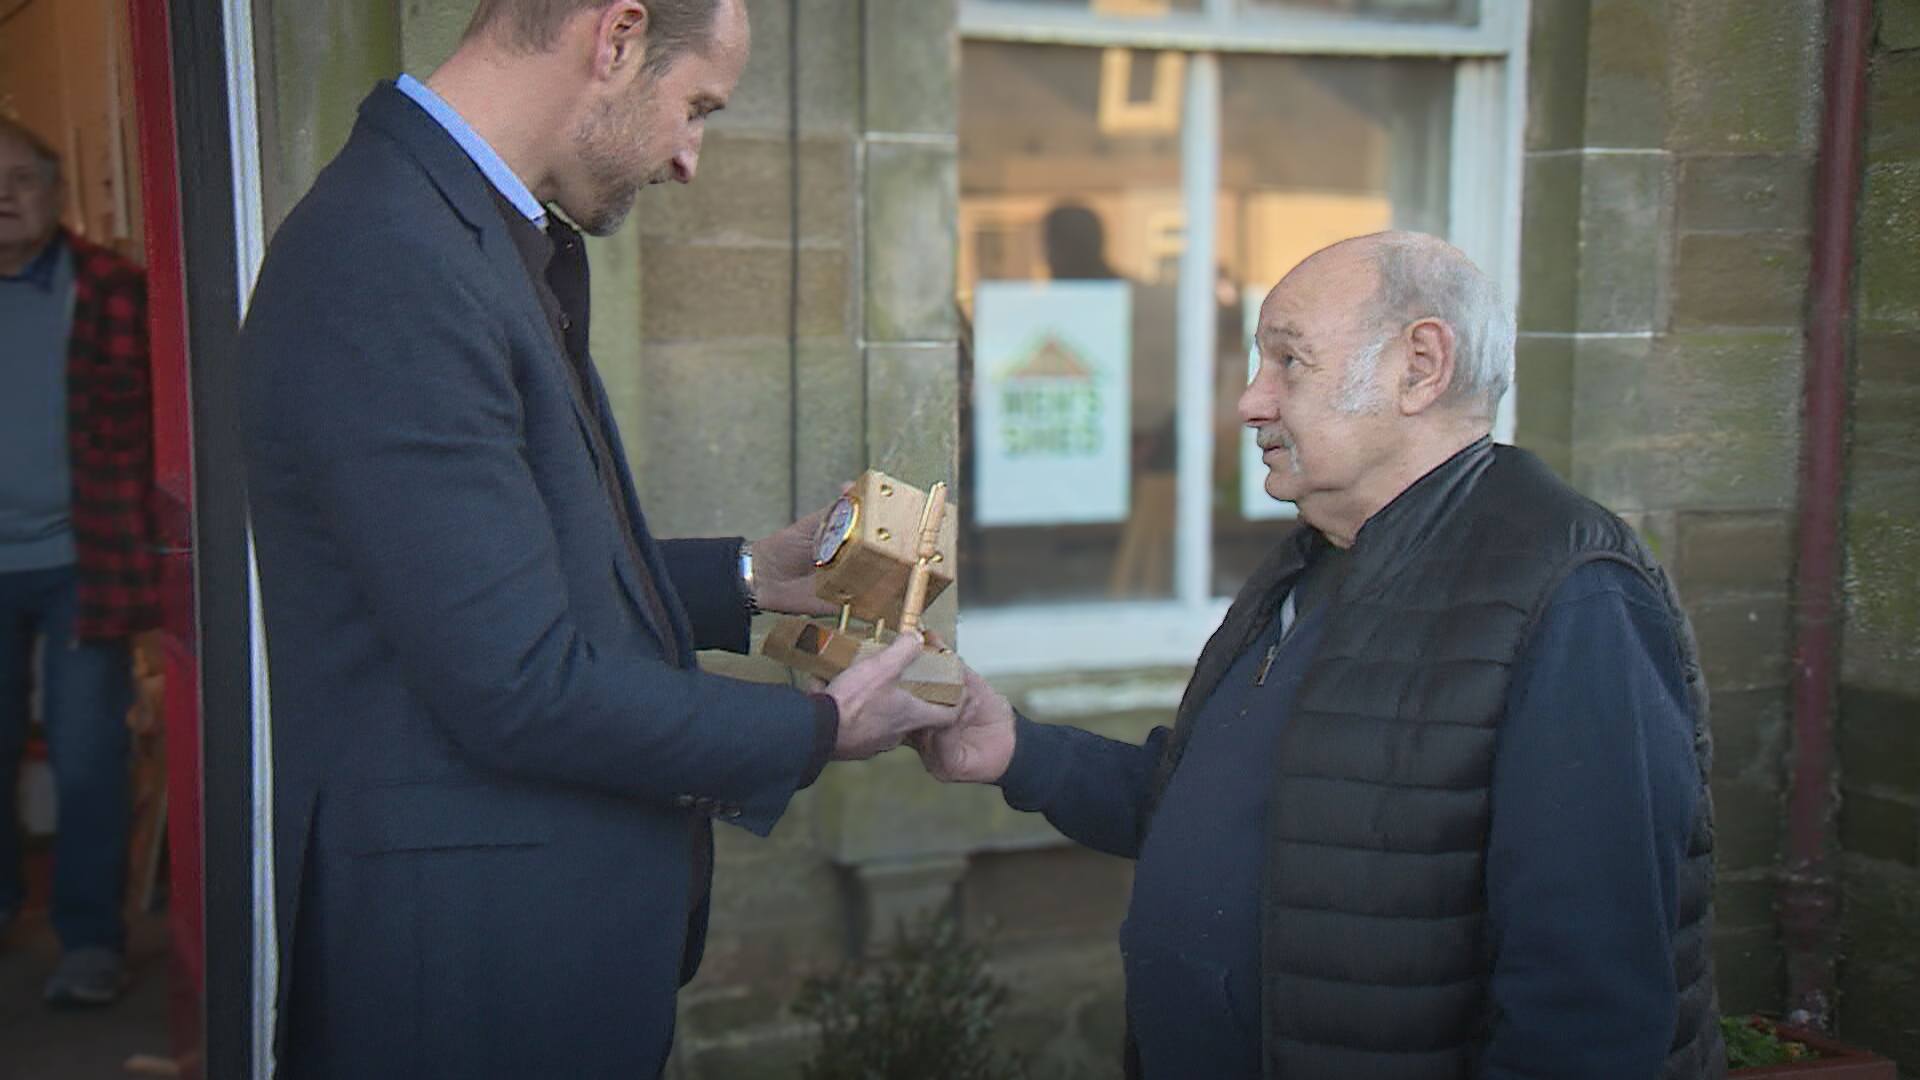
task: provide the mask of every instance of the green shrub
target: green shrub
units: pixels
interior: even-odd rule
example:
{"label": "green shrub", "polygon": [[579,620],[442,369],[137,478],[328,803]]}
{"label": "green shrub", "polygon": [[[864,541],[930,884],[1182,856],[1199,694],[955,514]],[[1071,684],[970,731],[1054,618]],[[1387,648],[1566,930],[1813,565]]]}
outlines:
{"label": "green shrub", "polygon": [[985,971],[983,951],[964,941],[951,919],[929,919],[911,930],[898,924],[888,953],[879,960],[853,963],[834,975],[807,979],[793,1007],[798,1015],[819,1024],[819,1041],[813,1058],[802,1069],[803,1080],[1009,1080],[1023,1074],[1017,1062],[997,1052],[991,1040],[995,1018],[1008,1002],[1009,989]]}
{"label": "green shrub", "polygon": [[1727,1048],[1730,1069],[1786,1064],[1813,1059],[1818,1055],[1806,1044],[1782,1038],[1768,1021],[1759,1017],[1721,1017],[1720,1023]]}

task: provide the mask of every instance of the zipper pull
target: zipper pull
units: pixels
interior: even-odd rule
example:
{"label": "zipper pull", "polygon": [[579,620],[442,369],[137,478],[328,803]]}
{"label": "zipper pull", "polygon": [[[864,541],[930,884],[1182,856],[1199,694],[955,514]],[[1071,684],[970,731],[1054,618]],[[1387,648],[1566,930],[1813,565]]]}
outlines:
{"label": "zipper pull", "polygon": [[1264,686],[1270,670],[1275,662],[1280,647],[1280,643],[1276,642],[1268,646],[1258,668],[1254,682],[1254,686]]}

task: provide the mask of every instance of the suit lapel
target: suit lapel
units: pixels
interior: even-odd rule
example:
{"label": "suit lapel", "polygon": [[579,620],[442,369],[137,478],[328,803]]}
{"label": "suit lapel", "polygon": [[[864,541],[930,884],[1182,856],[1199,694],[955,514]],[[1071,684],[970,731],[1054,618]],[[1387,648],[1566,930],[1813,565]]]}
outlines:
{"label": "suit lapel", "polygon": [[[518,290],[520,313],[546,347],[542,349],[548,374],[562,382],[575,419],[581,445],[591,461],[595,473],[604,480],[606,470],[613,469],[635,533],[635,541],[656,584],[667,581],[638,508],[617,439],[610,422],[602,424],[595,403],[582,395],[591,392],[565,369],[571,363],[540,302],[532,278],[503,221],[489,232],[483,232],[483,248],[490,239],[495,249],[504,249],[504,260],[497,250],[488,252],[490,261],[508,280],[506,288]],[[660,625],[636,575],[640,570],[623,551],[616,550],[613,561],[617,577],[632,608],[663,647],[692,637],[676,635],[676,622],[684,619],[676,596],[666,586],[656,589],[668,611],[670,625]],[[592,428],[597,423],[606,434],[608,452],[603,456]],[[617,513],[620,508],[609,504],[609,513]]]}
{"label": "suit lapel", "polygon": [[634,529],[638,546],[670,620],[677,640],[686,644],[685,652],[690,656],[693,634],[690,619],[674,587],[660,550],[647,525],[625,454],[622,441],[612,416],[609,402],[596,370],[589,363],[587,370],[594,408],[608,440],[619,491]]}
{"label": "suit lapel", "polygon": [[[501,295],[512,306],[512,313],[542,346],[548,376],[562,381],[575,418],[581,444],[598,476],[613,467],[635,531],[635,539],[668,613],[669,625],[660,626],[635,575],[641,571],[623,552],[615,551],[614,568],[633,610],[663,647],[692,641],[687,617],[646,528],[610,420],[603,428],[609,440],[611,462],[604,460],[589,426],[597,422],[601,409],[582,395],[589,392],[568,374],[564,342],[558,337],[540,301],[531,273],[497,204],[494,189],[450,135],[422,109],[389,82],[382,82],[361,106],[361,120],[396,141],[412,155],[452,209],[475,234],[483,255],[500,280]],[[690,646],[678,651],[691,657]]]}
{"label": "suit lapel", "polygon": [[[430,116],[390,82],[381,82],[361,106],[361,120],[399,143],[418,163],[458,217],[475,233],[480,249],[500,281],[501,297],[508,298],[513,314],[535,338],[549,344],[547,361],[555,376],[564,379],[564,344],[557,340],[538,297],[527,266],[499,210],[494,189],[454,139]],[[589,419],[588,406],[577,393],[569,393],[585,447],[598,468],[601,464],[585,429]]]}
{"label": "suit lapel", "polygon": [[570,363],[565,354],[565,346],[541,300],[528,257],[520,248],[511,229],[500,215],[496,201],[495,220],[482,229],[480,235],[483,252],[502,279],[502,286],[518,299],[517,313],[534,336],[552,347],[543,350],[548,369],[565,384],[581,441],[599,473],[605,466],[589,425],[593,422],[591,404],[584,399],[578,383],[564,367]]}

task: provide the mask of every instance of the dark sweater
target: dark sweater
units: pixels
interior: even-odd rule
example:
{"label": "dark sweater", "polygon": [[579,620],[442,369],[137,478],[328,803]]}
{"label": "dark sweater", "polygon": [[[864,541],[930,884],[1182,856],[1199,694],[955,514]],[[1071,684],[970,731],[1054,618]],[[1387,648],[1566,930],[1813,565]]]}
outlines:
{"label": "dark sweater", "polygon": [[[1632,570],[1604,561],[1583,567],[1560,586],[1516,667],[1495,764],[1486,876],[1495,1017],[1479,1075],[1492,1080],[1523,1076],[1618,1078],[1658,1076],[1671,1039],[1677,1004],[1672,955],[1677,869],[1685,854],[1697,783],[1692,735],[1678,653],[1661,599]],[[1278,664],[1259,703],[1266,725],[1219,724],[1218,707],[1240,708],[1254,665],[1244,656],[1200,714],[1192,741],[1145,838],[1136,825],[1166,733],[1159,729],[1140,747],[1022,719],[1014,760],[1001,783],[1010,806],[1043,812],[1066,835],[1100,850],[1141,859],[1127,932],[1130,1019],[1148,1078],[1219,1073],[1217,1062],[1259,1075],[1259,883],[1267,791],[1247,788],[1268,781],[1274,736],[1287,714],[1292,683]],[[1143,957],[1191,959],[1210,976],[1169,986],[1138,987]],[[1206,890],[1217,914],[1210,919],[1166,917],[1181,904],[1165,890]],[[1201,792],[1216,816],[1182,813],[1182,787]],[[1255,757],[1255,769],[1210,768],[1242,756]],[[1248,813],[1217,813],[1236,804]],[[1241,882],[1225,895],[1217,885]],[[1203,1047],[1211,1061],[1193,1061]]]}
{"label": "dark sweater", "polygon": [[0,340],[7,344],[0,352],[0,481],[0,573],[29,571],[71,565],[77,557],[72,527],[72,479],[68,427],[68,341],[73,321],[74,263],[66,244],[58,238],[16,276],[0,276]]}

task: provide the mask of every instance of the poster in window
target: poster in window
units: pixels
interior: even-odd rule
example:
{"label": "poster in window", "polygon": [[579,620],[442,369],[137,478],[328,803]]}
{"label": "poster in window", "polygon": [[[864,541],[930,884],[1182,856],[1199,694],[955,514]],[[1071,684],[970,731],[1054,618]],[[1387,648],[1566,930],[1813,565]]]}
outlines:
{"label": "poster in window", "polygon": [[976,289],[974,406],[975,516],[980,526],[1051,525],[1119,522],[1128,517],[1130,486],[1130,413],[1131,297],[1127,281],[983,282]]}
{"label": "poster in window", "polygon": [[[1266,491],[1264,485],[1268,470],[1257,442],[1257,436],[1252,428],[1243,426],[1241,433],[1241,513],[1244,520],[1291,520],[1299,515],[1294,503],[1275,500]],[[1250,286],[1243,291],[1244,342],[1248,352],[1248,381],[1256,374],[1260,358],[1255,339],[1260,309],[1268,290],[1264,287]]]}

